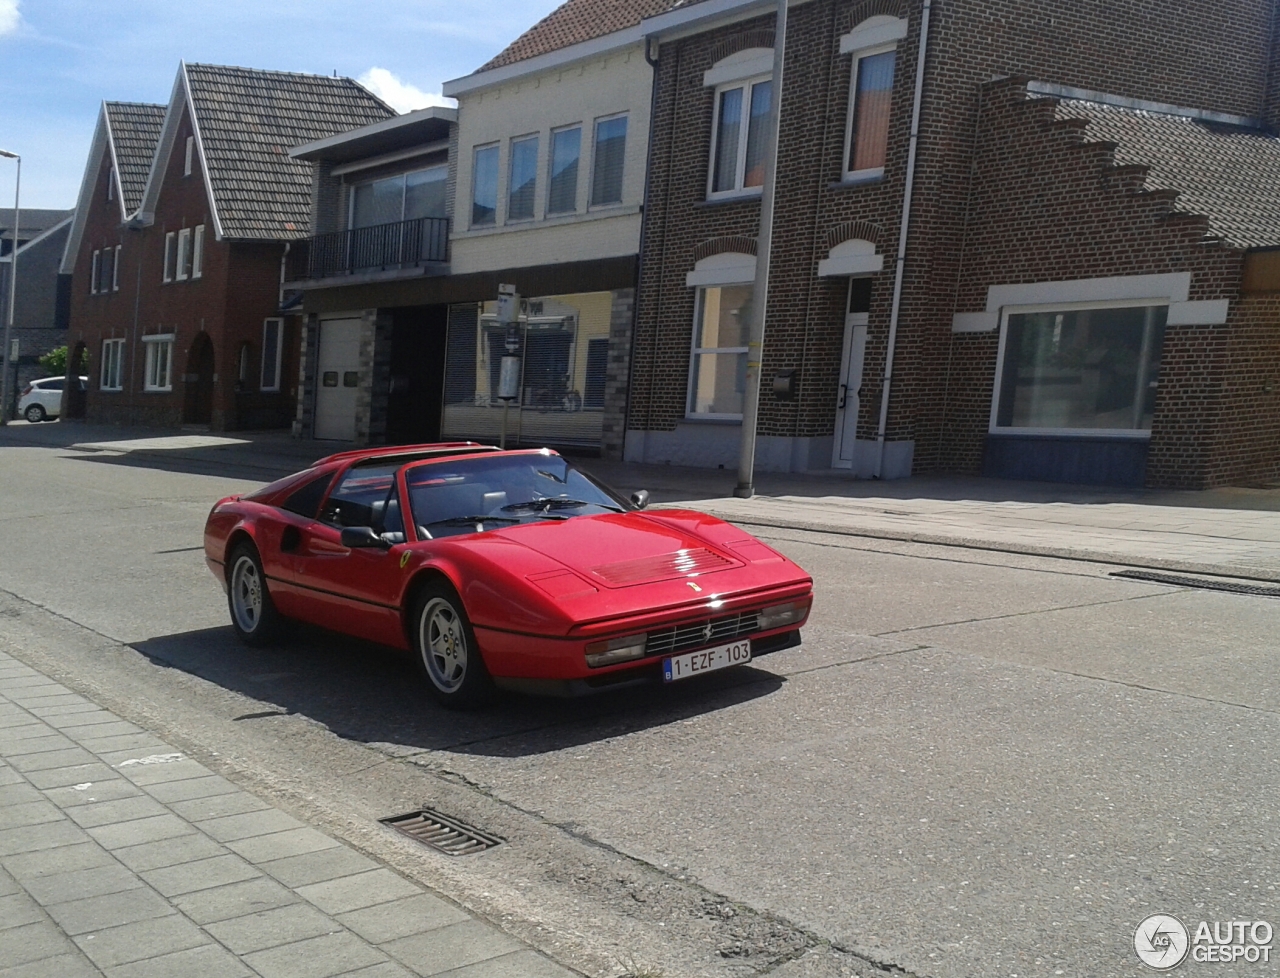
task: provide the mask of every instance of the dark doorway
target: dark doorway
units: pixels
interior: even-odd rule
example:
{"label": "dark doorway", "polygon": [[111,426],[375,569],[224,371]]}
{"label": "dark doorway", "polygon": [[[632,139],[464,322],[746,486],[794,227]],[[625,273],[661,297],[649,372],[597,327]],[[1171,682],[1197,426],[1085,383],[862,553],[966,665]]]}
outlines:
{"label": "dark doorway", "polygon": [[184,399],[183,420],[184,424],[207,425],[212,419],[215,356],[212,343],[207,333],[201,332],[194,341],[188,355],[187,368],[184,377]]}
{"label": "dark doorway", "polygon": [[391,386],[388,404],[387,439],[392,445],[439,441],[444,387],[448,307],[441,305],[392,309]]}
{"label": "dark doorway", "polygon": [[74,348],[69,359],[67,378],[64,397],[65,403],[64,417],[71,419],[82,419],[86,417],[87,399],[87,382],[81,381],[81,377],[85,376],[87,369],[85,344],[81,341]]}

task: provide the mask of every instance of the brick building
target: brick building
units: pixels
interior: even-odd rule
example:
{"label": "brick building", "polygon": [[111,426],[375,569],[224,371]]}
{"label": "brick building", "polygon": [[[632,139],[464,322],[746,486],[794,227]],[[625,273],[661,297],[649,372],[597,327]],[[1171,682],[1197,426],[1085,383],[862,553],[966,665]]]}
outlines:
{"label": "brick building", "polygon": [[291,243],[310,234],[311,168],[288,157],[290,147],[385,118],[391,110],[351,79],[183,63],[167,105],[105,102],[98,123],[61,269],[73,277],[69,338],[73,349],[69,373],[90,375],[87,404],[70,406],[68,413],[93,421],[164,426],[207,425],[220,430],[287,427],[294,415],[300,330],[283,293],[284,263]]}
{"label": "brick building", "polygon": [[[1280,259],[1280,227],[1280,63],[1275,54],[1274,0],[1230,0],[1172,5],[1152,0],[799,0],[790,6],[758,457],[761,467],[789,471],[843,468],[863,477],[955,472],[1104,484],[1196,487],[1280,477]],[[657,68],[626,451],[628,460],[734,467],[738,455],[748,316],[760,211],[760,136],[772,95],[773,4],[759,0],[702,0],[654,13],[640,25]],[[774,397],[773,380],[793,373],[793,397]]]}

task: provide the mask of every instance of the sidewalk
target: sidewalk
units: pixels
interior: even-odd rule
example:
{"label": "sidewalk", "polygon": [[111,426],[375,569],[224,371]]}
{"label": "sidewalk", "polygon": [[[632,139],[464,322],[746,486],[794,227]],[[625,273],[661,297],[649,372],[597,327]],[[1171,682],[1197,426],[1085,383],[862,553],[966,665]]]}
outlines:
{"label": "sidewalk", "polygon": [[481,920],[235,786],[156,738],[0,652],[0,976],[147,978],[250,976],[287,978],[448,976],[452,978],[571,978],[573,974]]}

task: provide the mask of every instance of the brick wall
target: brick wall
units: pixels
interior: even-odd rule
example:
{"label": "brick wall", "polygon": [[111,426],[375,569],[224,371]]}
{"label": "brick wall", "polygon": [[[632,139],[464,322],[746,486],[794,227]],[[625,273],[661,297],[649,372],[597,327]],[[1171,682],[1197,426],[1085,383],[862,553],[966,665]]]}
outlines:
{"label": "brick wall", "polygon": [[622,458],[624,441],[631,345],[635,310],[635,289],[625,289],[612,292],[608,361],[606,370],[605,399],[601,449],[603,458],[617,460]]}

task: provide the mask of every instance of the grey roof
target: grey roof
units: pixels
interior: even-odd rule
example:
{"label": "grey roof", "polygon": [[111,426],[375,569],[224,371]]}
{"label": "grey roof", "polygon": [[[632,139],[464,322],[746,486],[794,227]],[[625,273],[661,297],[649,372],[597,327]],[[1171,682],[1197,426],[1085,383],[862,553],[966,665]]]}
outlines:
{"label": "grey roof", "polygon": [[291,159],[288,152],[296,146],[369,125],[396,115],[395,111],[350,78],[195,64],[185,66],[210,182],[224,236],[233,238],[278,239],[306,236],[310,223],[311,165]]}
{"label": "grey roof", "polygon": [[146,183],[158,142],[167,107],[162,104],[116,102],[107,101],[105,106],[116,154],[116,160],[125,210],[131,216],[141,204]]}
{"label": "grey roof", "polygon": [[1212,233],[1234,247],[1247,248],[1280,245],[1280,139],[1265,132],[1185,117],[1068,98],[1058,104],[1057,117],[1088,120],[1088,139],[1117,143],[1116,162],[1148,166],[1147,187],[1180,191],[1175,209],[1208,217]]}
{"label": "grey roof", "polygon": [[[19,215],[22,240],[29,240],[55,226],[73,214],[73,210],[39,209],[22,208]],[[0,204],[0,234],[7,238],[12,237],[13,213],[11,206],[7,207]]]}

